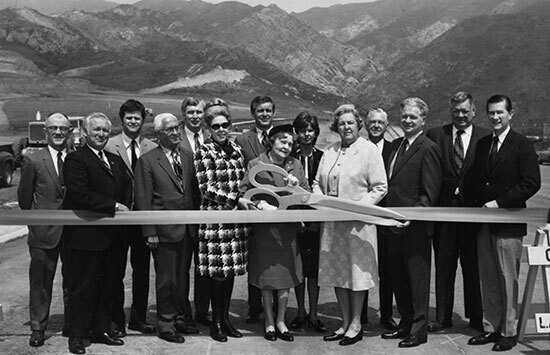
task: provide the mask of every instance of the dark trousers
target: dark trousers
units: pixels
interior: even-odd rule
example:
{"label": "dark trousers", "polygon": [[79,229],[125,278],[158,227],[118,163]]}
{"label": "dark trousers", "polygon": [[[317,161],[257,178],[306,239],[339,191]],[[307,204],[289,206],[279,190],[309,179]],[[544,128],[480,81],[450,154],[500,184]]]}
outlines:
{"label": "dark trousers", "polygon": [[69,266],[72,270],[69,285],[69,304],[70,308],[69,319],[69,335],[73,337],[89,337],[91,333],[109,332],[112,312],[112,293],[115,269],[112,259],[113,248],[109,248],[102,251],[93,251],[73,249],[69,250]]}
{"label": "dark trousers", "polygon": [[113,322],[120,328],[124,328],[125,324],[124,301],[125,296],[124,287],[124,279],[126,272],[128,250],[130,250],[130,262],[132,269],[132,301],[130,317],[130,321],[138,321],[145,322],[148,302],[149,288],[150,250],[146,245],[140,226],[124,226],[120,227],[120,231],[119,235],[113,239],[113,243],[116,267],[116,271],[113,300]]}
{"label": "dark trousers", "polygon": [[257,287],[251,284],[248,284],[248,298],[249,314],[258,315],[263,311],[262,301],[261,294],[261,290]]}
{"label": "dark trousers", "polygon": [[195,242],[194,261],[195,265],[194,272],[194,293],[195,315],[207,315],[209,308],[211,300],[211,296],[212,284],[211,278],[207,276],[201,276],[199,272],[198,249],[198,242],[199,241]]}
{"label": "dark trousers", "polygon": [[393,287],[396,299],[397,307],[402,317],[398,328],[420,337],[427,336],[427,323],[429,307],[430,276],[431,258],[431,241],[426,231],[426,224],[421,222],[412,222],[409,227],[401,229],[391,228],[388,238],[389,254],[391,262],[391,271]]}
{"label": "dark trousers", "polygon": [[161,242],[157,249],[153,250],[153,254],[156,278],[157,318],[159,332],[175,332],[175,323],[185,315],[191,316],[191,306],[188,298],[189,294],[189,271],[192,259],[193,251],[193,242],[191,237],[187,235],[181,241],[174,243],[167,243]]}
{"label": "dark trousers", "polygon": [[433,241],[435,256],[436,278],[436,298],[437,320],[442,323],[451,323],[453,310],[454,300],[456,271],[459,257],[464,283],[463,287],[465,308],[465,317],[473,319],[481,320],[483,315],[481,298],[477,250],[477,227],[464,223],[442,223],[437,226]]}
{"label": "dark trousers", "polygon": [[30,289],[29,296],[29,304],[30,322],[31,330],[36,331],[44,331],[47,327],[49,316],[52,294],[53,283],[56,271],[57,264],[60,254],[63,264],[62,268],[63,280],[63,292],[65,312],[66,318],[68,313],[68,288],[67,290],[68,277],[66,277],[66,260],[61,241],[57,246],[51,249],[38,248],[29,246],[29,250],[31,259],[30,263],[29,272]]}

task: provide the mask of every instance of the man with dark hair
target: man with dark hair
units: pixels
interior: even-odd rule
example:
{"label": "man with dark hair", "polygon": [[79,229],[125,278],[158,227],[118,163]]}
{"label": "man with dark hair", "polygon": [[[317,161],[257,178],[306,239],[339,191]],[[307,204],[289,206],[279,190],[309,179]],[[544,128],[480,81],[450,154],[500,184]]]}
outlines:
{"label": "man with dark hair", "polygon": [[[121,235],[113,241],[116,256],[115,260],[117,267],[113,298],[113,325],[112,334],[123,338],[126,334],[125,328],[124,297],[124,282],[128,253],[130,248],[130,261],[132,268],[132,303],[128,328],[147,334],[157,331],[153,325],[147,324],[146,319],[149,289],[150,250],[146,246],[141,233],[141,226],[121,226]],[[105,150],[121,157],[125,165],[127,173],[131,177],[133,182],[135,167],[140,156],[155,148],[156,144],[140,134],[146,117],[146,109],[141,102],[131,99],[123,103],[118,111],[123,131],[110,139],[105,147]],[[128,207],[133,207],[133,202]]]}
{"label": "man with dark hair", "polygon": [[[470,319],[469,326],[482,331],[482,311],[476,241],[477,225],[468,223],[436,223],[433,244],[435,255],[436,279],[436,321],[428,326],[428,331],[437,332],[452,326],[452,321],[457,263],[459,257],[462,269],[464,286],[464,302],[466,318]],[[472,167],[476,145],[479,139],[490,134],[489,130],[472,124],[475,116],[475,107],[472,96],[465,92],[459,92],[452,96],[449,103],[452,122],[446,125],[428,130],[427,136],[435,142],[442,150],[442,184],[436,206],[453,207],[464,207],[464,178]]]}
{"label": "man with dark hair", "polygon": [[[536,153],[531,142],[525,137],[511,129],[511,121],[514,114],[510,98],[503,95],[494,95],[487,101],[486,111],[493,134],[481,138],[476,147],[474,164],[466,180],[465,190],[468,203],[472,206],[479,206],[485,208],[525,208],[527,200],[539,190],[541,185],[540,170]],[[483,333],[468,340],[469,345],[481,345],[494,342],[493,351],[504,351],[512,349],[517,343],[517,325],[518,279],[523,238],[527,232],[527,224],[482,224],[477,237],[478,258],[483,310]]]}
{"label": "man with dark hair", "polygon": [[[273,126],[273,117],[275,113],[275,104],[271,98],[267,96],[255,96],[251,102],[250,108],[251,114],[255,122],[255,127],[235,138],[235,142],[241,146],[245,161],[245,166],[247,166],[248,162],[259,156],[262,153],[266,151],[269,143],[269,133]],[[245,323],[255,323],[259,321],[259,316],[263,309],[261,299],[261,293],[259,289],[249,283],[248,288],[248,298],[249,312]]]}
{"label": "man with dark hair", "polygon": [[[67,141],[71,133],[71,126],[68,118],[62,113],[53,113],[46,118],[44,130],[48,144],[46,148],[30,155],[25,159],[17,192],[19,205],[22,210],[34,209],[47,210],[55,210],[62,209],[64,192],[63,169],[64,160],[67,154]],[[44,345],[44,332],[48,323],[54,277],[56,272],[57,262],[60,255],[62,260],[63,286],[65,313],[66,322],[68,317],[67,292],[68,277],[67,273],[66,256],[61,238],[63,226],[29,226],[28,241],[30,256],[29,278],[30,284],[29,302],[30,324],[32,332],[29,342],[29,346],[36,347]]]}
{"label": "man with dark hair", "polygon": [[[397,305],[401,318],[397,330],[384,333],[382,339],[404,339],[399,343],[399,347],[414,347],[427,342],[427,324],[429,304],[431,254],[431,242],[432,226],[430,222],[408,221],[396,227],[391,227],[387,236],[393,286]],[[428,105],[420,98],[409,98],[401,101],[401,125],[405,136],[392,142],[392,152],[390,156],[388,170],[388,192],[386,202],[386,207],[432,207],[438,198],[441,182],[441,153],[439,147],[422,132],[428,113]]]}

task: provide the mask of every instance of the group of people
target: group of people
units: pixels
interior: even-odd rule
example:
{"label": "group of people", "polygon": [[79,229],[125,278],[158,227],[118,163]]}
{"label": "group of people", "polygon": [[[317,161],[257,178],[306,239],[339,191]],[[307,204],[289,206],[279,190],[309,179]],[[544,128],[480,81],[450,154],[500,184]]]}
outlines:
{"label": "group of people", "polygon": [[[465,315],[481,334],[467,341],[473,345],[495,343],[493,351],[509,350],[516,344],[519,259],[526,225],[400,221],[396,227],[382,227],[354,221],[295,224],[287,222],[265,224],[223,223],[126,226],[29,226],[31,346],[43,346],[57,261],[61,255],[65,314],[64,335],[68,336],[70,353],[85,354],[85,341],[121,346],[126,332],[123,284],[129,250],[132,269],[132,301],[128,328],[172,342],[183,343],[185,334],[199,334],[198,322],[208,326],[213,340],[226,343],[228,337],[240,338],[243,334],[232,324],[229,313],[235,277],[248,274],[248,323],[257,323],[264,312],[264,339],[294,341],[292,331],[307,326],[321,333],[328,330],[317,314],[320,287],[333,287],[341,312],[341,325],[323,338],[346,347],[363,339],[362,323],[367,322],[368,289],[380,287],[380,324],[386,329],[381,338],[400,339],[398,347],[414,347],[427,342],[427,332],[439,332],[452,326],[454,283],[459,258],[464,276]],[[461,91],[450,98],[451,123],[425,131],[429,106],[420,98],[407,98],[400,103],[400,123],[405,136],[390,142],[384,138],[389,122],[383,109],[371,109],[364,119],[354,105],[346,104],[336,108],[330,129],[341,137],[322,151],[315,146],[320,133],[319,118],[305,111],[298,114],[293,123],[274,126],[275,102],[268,96],[256,96],[249,107],[256,126],[230,141],[232,122],[229,105],[219,98],[206,103],[190,96],[182,102],[182,121],[169,112],[154,116],[155,143],[140,134],[147,114],[142,103],[130,99],[120,106],[121,133],[110,138],[111,122],[103,113],[93,112],[84,119],[85,145],[75,151],[66,151],[71,127],[65,114],[51,113],[44,123],[48,146],[25,159],[18,194],[21,209],[63,209],[96,211],[112,217],[116,211],[145,210],[276,210],[278,205],[271,195],[244,198],[244,193],[254,186],[254,181],[279,187],[300,187],[313,193],[384,207],[466,206],[492,208],[519,208],[540,189],[540,173],[535,151],[528,139],[511,129],[512,103],[507,96],[495,95],[486,102],[486,113],[492,131],[474,125],[475,107],[472,95]],[[151,253],[154,261],[157,325],[146,321]],[[435,322],[428,324],[432,240],[435,253],[437,314]],[[286,312],[290,289],[294,287],[299,312],[287,327]],[[267,170],[250,177],[249,170],[259,164],[273,164],[287,171],[285,176]],[[189,298],[191,260],[195,259],[194,318]],[[399,325],[393,320],[392,304],[394,294],[400,317]],[[359,135],[364,125],[369,137]],[[304,304],[307,289],[309,314]]]}

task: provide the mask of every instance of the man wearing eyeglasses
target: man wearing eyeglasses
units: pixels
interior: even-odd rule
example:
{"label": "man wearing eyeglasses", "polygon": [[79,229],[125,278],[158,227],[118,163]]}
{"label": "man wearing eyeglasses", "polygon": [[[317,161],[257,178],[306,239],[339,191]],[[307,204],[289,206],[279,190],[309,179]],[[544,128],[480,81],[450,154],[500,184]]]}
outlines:
{"label": "man wearing eyeglasses", "polygon": [[[63,169],[64,160],[67,154],[67,141],[71,132],[69,119],[63,113],[53,113],[46,118],[44,130],[48,146],[27,157],[22,168],[20,181],[17,192],[19,205],[22,210],[35,209],[57,210],[62,208],[64,194]],[[29,346],[36,347],[44,345],[44,332],[47,326],[52,295],[52,288],[58,259],[60,255],[63,262],[63,287],[65,312],[67,317],[67,285],[65,258],[61,237],[63,226],[29,226],[28,242],[31,259],[29,273],[30,288],[29,299],[30,323],[32,333],[29,342]]]}
{"label": "man wearing eyeglasses", "polygon": [[[162,113],[154,117],[154,128],[158,138],[159,146],[139,158],[135,171],[134,200],[136,210],[197,210],[200,195],[194,170],[192,153],[180,148],[181,135],[177,118],[169,113]],[[169,342],[184,343],[183,334],[197,334],[188,327],[188,314],[185,309],[184,301],[188,294],[188,281],[181,275],[188,275],[191,263],[193,246],[193,236],[197,234],[197,225],[178,224],[174,225],[150,225],[142,226],[143,235],[146,240],[146,245],[152,250],[156,275],[157,316],[158,334],[160,338]]]}

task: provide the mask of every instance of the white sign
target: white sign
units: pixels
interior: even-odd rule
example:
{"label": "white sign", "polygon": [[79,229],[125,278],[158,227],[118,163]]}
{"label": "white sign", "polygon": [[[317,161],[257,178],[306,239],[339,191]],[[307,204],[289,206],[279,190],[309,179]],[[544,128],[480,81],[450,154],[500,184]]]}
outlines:
{"label": "white sign", "polygon": [[537,333],[550,333],[550,313],[536,313],[535,315],[536,327]]}
{"label": "white sign", "polygon": [[528,257],[528,261],[529,265],[534,266],[550,266],[550,247],[546,246],[539,246],[535,247],[528,247],[527,249]]}

